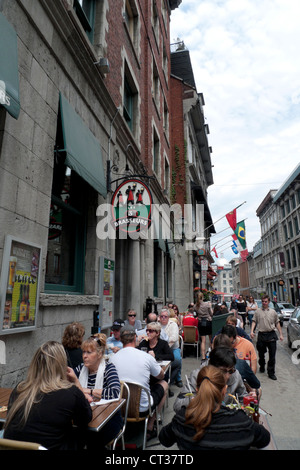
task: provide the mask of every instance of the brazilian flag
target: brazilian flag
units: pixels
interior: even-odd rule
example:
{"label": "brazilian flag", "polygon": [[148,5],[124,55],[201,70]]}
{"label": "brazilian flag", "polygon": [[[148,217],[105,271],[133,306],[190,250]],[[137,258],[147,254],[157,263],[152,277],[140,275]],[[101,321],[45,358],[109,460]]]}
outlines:
{"label": "brazilian flag", "polygon": [[234,231],[235,234],[243,249],[246,249],[246,240],[245,225],[244,221],[240,221],[242,222],[238,222],[235,230]]}

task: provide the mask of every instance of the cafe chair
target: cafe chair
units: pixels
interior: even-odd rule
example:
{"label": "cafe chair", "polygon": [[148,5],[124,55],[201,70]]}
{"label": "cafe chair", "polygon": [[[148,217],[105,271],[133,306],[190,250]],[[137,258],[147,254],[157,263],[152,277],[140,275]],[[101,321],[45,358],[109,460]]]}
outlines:
{"label": "cafe chair", "polygon": [[121,438],[122,442],[122,450],[125,450],[125,443],[124,436],[126,428],[128,412],[130,397],[130,392],[129,387],[126,382],[120,381],[121,385],[120,398],[122,398],[126,399],[125,403],[122,407],[121,410],[123,421],[123,426],[119,433],[118,434],[110,444],[111,450],[115,450],[117,443]]}
{"label": "cafe chair", "polygon": [[[128,401],[129,403],[127,419],[127,423],[140,423],[144,421],[144,425],[143,444],[142,449],[145,450],[147,443],[147,426],[149,417],[152,417],[156,410],[151,410],[151,399],[149,391],[142,385],[136,382],[130,382],[126,380],[126,382],[129,388],[130,394],[130,398]],[[148,400],[148,411],[144,416],[140,416],[139,406],[140,404],[140,400],[142,389],[146,393]],[[158,426],[157,427],[157,434],[159,433]]]}
{"label": "cafe chair", "polygon": [[0,438],[0,450],[47,450],[46,448],[37,443],[22,441],[18,441],[4,438]]}
{"label": "cafe chair", "polygon": [[184,350],[184,346],[192,346],[196,347],[197,359],[198,361],[199,349],[199,341],[197,337],[198,331],[197,326],[187,325],[183,327],[184,331],[183,348]]}

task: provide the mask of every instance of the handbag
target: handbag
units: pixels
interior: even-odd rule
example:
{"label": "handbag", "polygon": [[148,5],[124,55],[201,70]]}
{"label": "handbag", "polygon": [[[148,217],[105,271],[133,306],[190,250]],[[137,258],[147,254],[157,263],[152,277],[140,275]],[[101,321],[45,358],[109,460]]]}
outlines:
{"label": "handbag", "polygon": [[200,322],[200,326],[202,327],[206,327],[208,322],[207,318],[202,318],[198,321]]}

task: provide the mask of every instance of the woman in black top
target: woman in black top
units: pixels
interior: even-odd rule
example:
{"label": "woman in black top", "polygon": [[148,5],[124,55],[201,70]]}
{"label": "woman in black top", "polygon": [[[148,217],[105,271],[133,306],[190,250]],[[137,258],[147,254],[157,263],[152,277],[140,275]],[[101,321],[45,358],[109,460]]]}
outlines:
{"label": "woman in black top", "polygon": [[80,449],[84,446],[83,436],[88,424],[92,418],[92,412],[91,407],[81,390],[67,380],[67,358],[64,348],[59,342],[49,341],[41,346],[35,354],[28,370],[27,378],[16,387],[12,393],[9,401],[7,418],[4,431],[4,438],[38,443],[49,450],[61,450]]}
{"label": "woman in black top", "polygon": [[171,423],[161,429],[159,438],[162,445],[169,447],[176,443],[179,449],[190,450],[247,450],[251,447],[264,448],[270,443],[270,434],[263,426],[258,424],[248,417],[244,411],[240,409],[230,409],[221,404],[226,391],[226,380],[225,375],[219,368],[209,365],[200,369],[197,379],[197,394],[190,402],[187,408],[182,407],[179,413],[175,415]]}
{"label": "woman in black top", "polygon": [[243,324],[242,328],[244,329],[246,325],[246,313],[247,303],[244,299],[242,295],[241,296],[240,294],[239,299],[237,302],[237,307],[238,313],[242,318]]}
{"label": "woman in black top", "polygon": [[148,324],[146,330],[147,334],[147,338],[143,340],[139,343],[138,349],[147,348],[147,352],[150,354],[158,361],[164,360],[173,361],[174,359],[173,353],[167,341],[161,339],[160,337],[161,325],[157,322],[152,322]]}
{"label": "woman in black top", "polygon": [[82,351],[81,347],[83,339],[85,332],[85,328],[81,323],[77,322],[73,322],[65,328],[62,340],[63,345],[67,354],[68,366],[74,369],[83,362]]}

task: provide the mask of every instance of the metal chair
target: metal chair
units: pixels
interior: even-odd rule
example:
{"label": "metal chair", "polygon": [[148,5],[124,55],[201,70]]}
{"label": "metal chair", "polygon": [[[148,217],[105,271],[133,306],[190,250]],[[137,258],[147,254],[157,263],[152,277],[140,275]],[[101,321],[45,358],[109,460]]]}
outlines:
{"label": "metal chair", "polygon": [[188,345],[196,347],[197,355],[197,359],[198,361],[199,349],[199,340],[197,339],[197,335],[198,331],[197,327],[192,325],[187,325],[183,327],[184,337],[182,346],[184,349],[184,346]]}
{"label": "metal chair", "polygon": [[[126,384],[128,385],[130,392],[130,398],[128,401],[129,404],[127,418],[127,423],[140,423],[144,421],[143,447],[143,451],[146,447],[147,441],[147,426],[149,417],[152,417],[156,410],[152,410],[151,403],[151,397],[149,391],[142,385],[136,382],[131,382],[126,379]],[[139,406],[140,408],[140,400],[142,391],[144,391],[147,397],[148,401],[148,409],[144,416],[140,416]]]}
{"label": "metal chair", "polygon": [[21,441],[13,440],[4,438],[0,438],[0,450],[47,450],[46,448],[37,443]]}
{"label": "metal chair", "polygon": [[130,399],[130,392],[129,387],[126,382],[122,381],[120,381],[121,385],[120,398],[125,398],[126,400],[125,404],[123,405],[121,410],[123,419],[123,426],[119,433],[114,439],[111,444],[111,450],[115,450],[117,443],[121,438],[122,440],[122,450],[125,450],[125,444],[124,435],[126,428],[128,412],[129,405]]}

